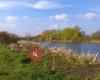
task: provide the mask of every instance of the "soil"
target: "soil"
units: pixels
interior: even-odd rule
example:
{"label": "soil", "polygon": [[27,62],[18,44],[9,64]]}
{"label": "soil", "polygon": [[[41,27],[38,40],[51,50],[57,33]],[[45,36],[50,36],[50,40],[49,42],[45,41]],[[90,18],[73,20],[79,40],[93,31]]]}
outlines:
{"label": "soil", "polygon": [[81,76],[81,80],[83,80],[88,76],[94,77],[96,73],[100,72],[100,64],[95,64],[97,65],[92,65],[84,66],[80,66],[69,68],[68,67],[65,71],[64,69],[64,73],[66,73],[70,74],[71,72],[71,74],[75,73],[76,74],[80,74]]}

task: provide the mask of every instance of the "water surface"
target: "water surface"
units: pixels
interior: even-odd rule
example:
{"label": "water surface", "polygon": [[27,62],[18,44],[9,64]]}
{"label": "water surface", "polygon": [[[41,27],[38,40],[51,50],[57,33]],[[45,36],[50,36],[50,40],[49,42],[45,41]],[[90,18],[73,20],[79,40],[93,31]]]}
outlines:
{"label": "water surface", "polygon": [[100,55],[100,44],[92,43],[72,43],[58,42],[43,42],[42,44],[50,48],[59,48],[59,47],[68,49],[69,48],[74,50],[75,52],[80,53],[93,53],[94,54],[99,53]]}

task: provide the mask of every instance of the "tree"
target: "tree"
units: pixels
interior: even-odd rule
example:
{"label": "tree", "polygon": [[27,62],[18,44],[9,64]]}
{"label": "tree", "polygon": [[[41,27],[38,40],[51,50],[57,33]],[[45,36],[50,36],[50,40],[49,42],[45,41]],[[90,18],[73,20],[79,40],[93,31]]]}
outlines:
{"label": "tree", "polygon": [[[54,40],[59,41],[63,41],[70,42],[68,41],[75,42],[79,42],[84,41],[85,36],[85,32],[80,30],[82,29],[78,26],[73,26],[75,27],[69,28],[71,27],[65,28],[62,30],[48,30],[44,31],[41,35],[41,40],[44,41],[49,41]],[[39,42],[39,35],[37,37]]]}
{"label": "tree", "polygon": [[97,31],[93,33],[92,34],[91,36],[93,40],[94,39],[100,40],[100,30]]}
{"label": "tree", "polygon": [[0,43],[7,44],[12,43],[16,43],[19,39],[19,37],[17,35],[5,32],[0,32]]}

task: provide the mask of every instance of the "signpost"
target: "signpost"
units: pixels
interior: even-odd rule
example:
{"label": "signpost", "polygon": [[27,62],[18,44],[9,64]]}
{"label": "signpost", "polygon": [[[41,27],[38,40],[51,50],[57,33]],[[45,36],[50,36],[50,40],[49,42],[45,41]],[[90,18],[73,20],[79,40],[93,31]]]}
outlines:
{"label": "signpost", "polygon": [[36,48],[31,48],[33,49],[29,52],[29,56],[33,61],[37,62],[41,60],[42,58],[42,54],[39,50],[39,49],[35,47]]}

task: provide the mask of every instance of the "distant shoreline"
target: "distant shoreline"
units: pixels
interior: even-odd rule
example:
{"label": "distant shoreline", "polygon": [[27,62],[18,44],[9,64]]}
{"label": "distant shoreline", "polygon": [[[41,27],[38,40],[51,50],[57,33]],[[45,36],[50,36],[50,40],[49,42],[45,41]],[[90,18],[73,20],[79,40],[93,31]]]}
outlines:
{"label": "distant shoreline", "polygon": [[65,43],[91,43],[100,44],[100,41],[86,41],[78,42],[66,41],[41,41],[44,42],[50,42],[48,43],[52,42]]}

